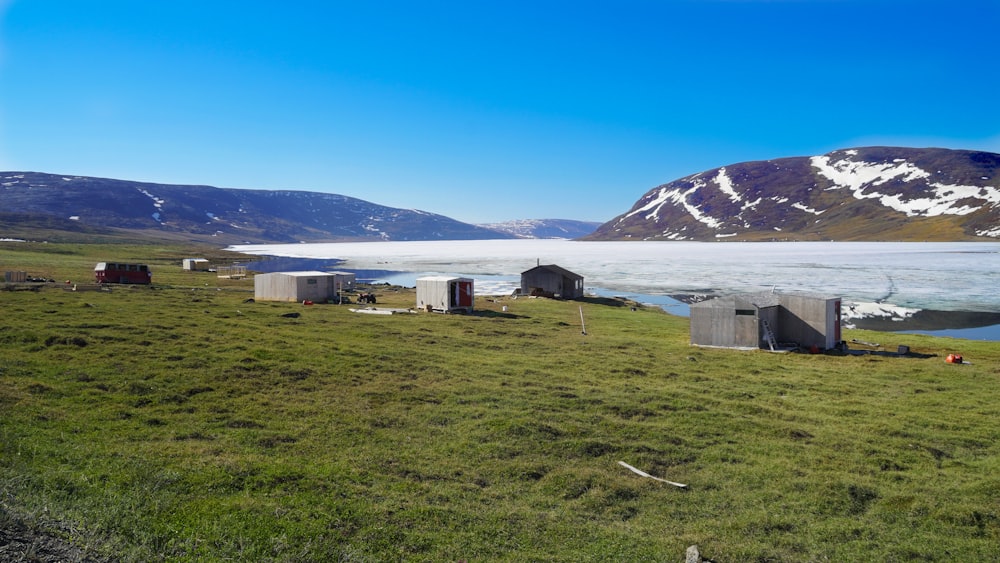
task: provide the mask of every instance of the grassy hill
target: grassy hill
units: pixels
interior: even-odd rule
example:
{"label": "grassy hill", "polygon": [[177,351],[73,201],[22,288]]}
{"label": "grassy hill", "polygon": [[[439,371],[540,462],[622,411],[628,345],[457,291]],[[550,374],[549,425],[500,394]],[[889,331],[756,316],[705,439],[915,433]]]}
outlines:
{"label": "grassy hill", "polygon": [[[218,280],[213,274],[181,271],[180,260],[209,250],[165,245],[0,243],[0,269],[21,269],[58,280],[89,281],[95,260],[141,260],[153,265],[155,287],[73,292],[59,284],[35,290],[0,291],[0,347],[0,525],[18,520],[86,547],[94,554],[131,561],[230,559],[264,561],[677,561],[692,543],[715,561],[826,560],[993,560],[1000,544],[1000,349],[993,343],[845,330],[845,338],[907,345],[928,358],[779,354],[691,348],[687,319],[613,300],[478,299],[475,315],[358,315],[346,306],[252,303],[252,281]],[[411,289],[379,286],[379,306],[413,306]],[[690,486],[686,490],[636,476],[617,461]],[[972,364],[945,364],[944,355],[957,350]],[[588,333],[580,332],[580,306]]]}

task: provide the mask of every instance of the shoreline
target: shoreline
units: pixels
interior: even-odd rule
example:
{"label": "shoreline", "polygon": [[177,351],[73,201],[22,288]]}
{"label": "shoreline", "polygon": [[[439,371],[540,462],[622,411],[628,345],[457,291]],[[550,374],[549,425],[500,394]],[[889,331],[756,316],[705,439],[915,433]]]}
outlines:
{"label": "shoreline", "polygon": [[[844,327],[883,332],[923,334],[977,340],[1000,341],[1000,312],[962,311],[905,308],[883,303],[857,302],[845,299],[845,313],[841,320]],[[402,270],[343,267],[347,260],[330,258],[312,258],[245,254],[248,258],[248,266],[251,270],[264,272],[306,270],[341,270],[355,273],[360,281],[375,283],[389,283],[408,287],[415,286],[415,279],[422,273]],[[586,289],[596,295],[605,297],[620,296],[648,305],[660,307],[667,313],[684,317],[689,317],[688,304],[712,298],[729,290],[719,288],[703,289],[696,293],[682,293],[656,294],[617,290],[591,286]],[[516,285],[515,276],[468,274],[477,280],[477,290],[483,287],[495,289],[476,293],[482,297],[508,294]],[[510,288],[506,292],[496,288]]]}

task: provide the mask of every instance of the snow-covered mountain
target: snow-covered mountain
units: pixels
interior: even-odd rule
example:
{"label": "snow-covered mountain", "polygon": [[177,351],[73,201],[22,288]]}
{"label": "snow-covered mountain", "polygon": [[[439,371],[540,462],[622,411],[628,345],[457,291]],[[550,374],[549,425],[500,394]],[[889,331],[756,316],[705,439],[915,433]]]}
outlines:
{"label": "snow-covered mountain", "polygon": [[57,230],[129,229],[154,234],[226,244],[248,242],[315,242],[353,240],[448,240],[513,238],[513,236],[454,220],[444,216],[424,211],[392,208],[341,195],[303,191],[227,189],[204,186],[155,184],[110,179],[25,172],[0,172],[0,220],[7,224],[33,222]]}
{"label": "snow-covered mountain", "polygon": [[1000,154],[974,151],[885,147],[868,147],[840,150],[819,156],[790,158],[734,164],[689,176],[654,188],[637,201],[631,209],[601,226],[586,239],[595,240],[946,240],[1000,239]]}
{"label": "snow-covered mountain", "polygon": [[520,238],[535,239],[576,239],[590,234],[599,227],[602,223],[560,219],[524,219],[498,223],[480,224],[478,226],[510,235]]}

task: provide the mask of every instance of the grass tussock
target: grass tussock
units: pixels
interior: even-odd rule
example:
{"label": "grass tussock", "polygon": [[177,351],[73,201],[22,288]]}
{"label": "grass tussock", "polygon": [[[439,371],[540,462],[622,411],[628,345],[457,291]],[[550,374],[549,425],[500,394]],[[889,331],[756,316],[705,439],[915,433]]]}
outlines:
{"label": "grass tussock", "polygon": [[[621,307],[609,300],[479,299],[475,315],[356,315],[345,306],[246,302],[253,282],[221,282],[211,274],[180,271],[184,249],[76,246],[0,253],[7,270],[25,257],[60,279],[97,256],[130,249],[155,261],[154,288],[82,293],[57,288],[0,293],[4,316],[0,328],[0,513],[55,529],[108,555],[135,561],[225,559],[289,561],[483,560],[544,561],[678,560],[689,544],[716,561],[887,560],[994,560],[1000,540],[1000,390],[1000,349],[993,343],[847,331],[846,338],[907,345],[931,358],[778,354],[691,348],[687,321],[652,308]],[[409,289],[376,287],[379,306],[413,306]],[[619,459],[654,475],[690,485],[686,490],[639,477],[618,465]],[[971,365],[946,365],[944,356],[960,351]],[[579,327],[582,304],[588,334]]]}

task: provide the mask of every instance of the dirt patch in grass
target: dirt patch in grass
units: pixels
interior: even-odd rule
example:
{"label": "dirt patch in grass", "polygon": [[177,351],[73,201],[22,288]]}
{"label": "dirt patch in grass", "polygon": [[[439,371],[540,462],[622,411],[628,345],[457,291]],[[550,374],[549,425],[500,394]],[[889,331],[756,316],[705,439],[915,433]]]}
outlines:
{"label": "dirt patch in grass", "polygon": [[112,561],[96,555],[57,536],[44,530],[36,529],[8,516],[0,515],[0,561],[29,561],[39,563],[62,563],[70,561],[84,563],[104,563]]}

